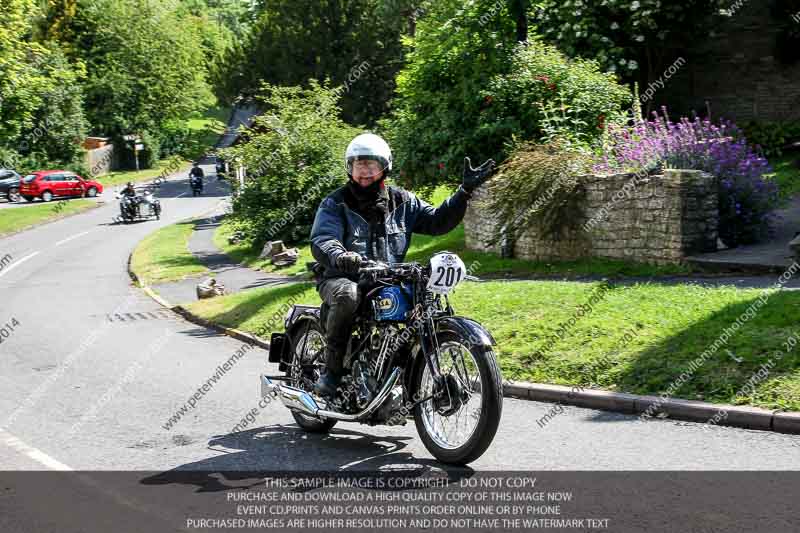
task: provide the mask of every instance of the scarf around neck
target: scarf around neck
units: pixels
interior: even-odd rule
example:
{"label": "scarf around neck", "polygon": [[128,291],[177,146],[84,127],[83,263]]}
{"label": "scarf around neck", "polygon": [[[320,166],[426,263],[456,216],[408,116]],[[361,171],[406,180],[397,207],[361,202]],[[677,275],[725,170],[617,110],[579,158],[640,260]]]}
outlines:
{"label": "scarf around neck", "polygon": [[383,221],[385,216],[388,211],[389,196],[386,188],[384,178],[366,187],[362,187],[351,179],[349,179],[347,186],[348,191],[355,202],[356,211],[363,215],[370,222]]}

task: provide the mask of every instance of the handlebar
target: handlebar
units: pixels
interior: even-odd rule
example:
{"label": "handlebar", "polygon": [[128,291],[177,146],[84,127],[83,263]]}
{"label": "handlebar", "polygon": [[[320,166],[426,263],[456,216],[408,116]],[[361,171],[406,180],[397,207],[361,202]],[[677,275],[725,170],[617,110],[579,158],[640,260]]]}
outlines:
{"label": "handlebar", "polygon": [[362,260],[362,262],[358,272],[360,275],[369,274],[392,273],[397,273],[402,271],[406,271],[415,267],[422,267],[419,263],[414,262],[398,263],[388,263],[370,260]]}

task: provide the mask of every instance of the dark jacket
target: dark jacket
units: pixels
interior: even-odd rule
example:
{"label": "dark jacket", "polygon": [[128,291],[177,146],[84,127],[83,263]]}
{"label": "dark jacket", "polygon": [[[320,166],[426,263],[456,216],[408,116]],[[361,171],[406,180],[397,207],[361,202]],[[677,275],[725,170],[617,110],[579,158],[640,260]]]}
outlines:
{"label": "dark jacket", "polygon": [[418,198],[412,193],[401,188],[388,185],[388,212],[383,223],[370,223],[360,214],[344,187],[339,188],[323,200],[318,209],[311,232],[311,248],[313,256],[324,268],[323,278],[349,277],[335,268],[335,259],[345,251],[353,251],[368,259],[394,263],[403,262],[411,240],[412,233],[431,235],[442,235],[454,229],[462,220],[467,209],[468,194],[461,188],[437,208]]}

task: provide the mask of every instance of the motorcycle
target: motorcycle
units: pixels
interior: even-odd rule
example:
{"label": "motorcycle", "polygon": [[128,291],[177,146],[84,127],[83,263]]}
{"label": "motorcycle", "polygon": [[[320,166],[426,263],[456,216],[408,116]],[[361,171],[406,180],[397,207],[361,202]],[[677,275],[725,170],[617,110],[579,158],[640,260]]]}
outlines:
{"label": "motorcycle", "polygon": [[311,392],[325,362],[325,329],[327,306],[294,305],[285,316],[285,333],[272,333],[268,358],[284,375],[261,375],[261,395],[276,397],[288,408],[299,426],[309,432],[326,433],[339,421],[375,425],[404,425],[411,416],[423,443],[433,456],[443,463],[463,465],[478,459],[490,445],[497,431],[502,411],[502,378],[493,350],[495,342],[491,334],[478,322],[455,314],[447,296],[465,279],[475,279],[467,273],[463,262],[455,253],[442,252],[433,256],[427,266],[416,262],[391,264],[369,261],[363,263],[359,273],[359,288],[363,297],[343,362],[343,376],[334,398],[322,398]]}
{"label": "motorcycle", "polygon": [[227,178],[227,164],[223,159],[222,161],[218,156],[215,166],[218,181],[219,180],[223,180]]}
{"label": "motorcycle", "polygon": [[202,195],[203,189],[203,181],[201,177],[197,176],[190,176],[190,185],[192,190],[193,196]]}
{"label": "motorcycle", "polygon": [[123,223],[128,223],[138,219],[146,219],[150,217],[154,217],[159,221],[162,210],[160,200],[154,197],[152,191],[147,190],[143,196],[131,196],[117,193],[116,198],[120,200],[120,218]]}

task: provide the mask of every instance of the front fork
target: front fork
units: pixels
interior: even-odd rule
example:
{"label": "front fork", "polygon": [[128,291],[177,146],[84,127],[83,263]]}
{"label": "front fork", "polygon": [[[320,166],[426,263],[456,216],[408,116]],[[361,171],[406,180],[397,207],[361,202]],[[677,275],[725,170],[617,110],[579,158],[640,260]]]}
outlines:
{"label": "front fork", "polygon": [[435,312],[435,308],[431,305],[423,315],[425,323],[419,332],[419,341],[422,353],[433,380],[433,393],[424,398],[417,398],[414,405],[433,399],[438,411],[447,411],[455,405],[457,393],[451,389],[446,378],[442,374],[439,362],[440,347],[436,333],[436,324],[433,317]]}

